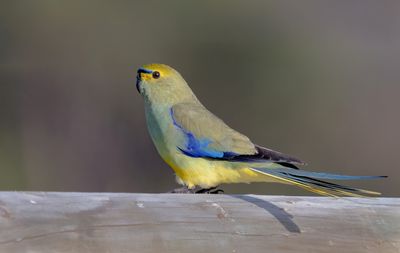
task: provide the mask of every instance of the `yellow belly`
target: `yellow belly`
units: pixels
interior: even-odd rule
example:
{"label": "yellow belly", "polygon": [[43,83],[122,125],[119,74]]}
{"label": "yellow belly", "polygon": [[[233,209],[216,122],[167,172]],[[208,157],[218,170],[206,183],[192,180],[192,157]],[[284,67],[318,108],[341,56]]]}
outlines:
{"label": "yellow belly", "polygon": [[262,182],[271,182],[276,181],[272,178],[253,171],[249,167],[242,164],[223,161],[217,161],[200,158],[194,158],[183,156],[181,156],[177,159],[176,157],[173,162],[172,159],[164,159],[173,169],[180,180],[190,188],[197,186],[204,188],[214,187],[224,183],[239,183]]}

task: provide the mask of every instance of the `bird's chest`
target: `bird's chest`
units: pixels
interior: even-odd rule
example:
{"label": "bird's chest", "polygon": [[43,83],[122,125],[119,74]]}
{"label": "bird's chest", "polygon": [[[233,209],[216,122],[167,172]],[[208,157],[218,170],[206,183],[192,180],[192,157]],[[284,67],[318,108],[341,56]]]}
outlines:
{"label": "bird's chest", "polygon": [[156,107],[146,106],[145,110],[148,130],[153,141],[159,153],[163,156],[172,151],[176,151],[177,146],[179,141],[181,137],[179,133],[173,123],[170,113],[170,107]]}

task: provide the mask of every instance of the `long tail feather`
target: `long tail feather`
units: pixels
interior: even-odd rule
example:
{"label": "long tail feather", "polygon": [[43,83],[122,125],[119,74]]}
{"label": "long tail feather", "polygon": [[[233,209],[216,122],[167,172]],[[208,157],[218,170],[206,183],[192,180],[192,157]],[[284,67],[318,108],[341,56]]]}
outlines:
{"label": "long tail feather", "polygon": [[349,196],[356,197],[369,196],[373,196],[380,195],[380,193],[341,185],[328,182],[319,179],[347,180],[357,180],[374,179],[383,178],[386,176],[350,176],[316,172],[312,172],[287,168],[270,169],[268,168],[250,168],[254,171],[277,179],[284,182],[295,185],[307,190],[321,195],[334,196]]}
{"label": "long tail feather", "polygon": [[295,170],[291,168],[287,168],[283,167],[278,169],[280,173],[286,173],[298,176],[310,177],[319,179],[338,180],[368,180],[375,179],[384,178],[387,176],[359,176],[345,175],[335,174],[320,172],[314,172],[302,170]]}

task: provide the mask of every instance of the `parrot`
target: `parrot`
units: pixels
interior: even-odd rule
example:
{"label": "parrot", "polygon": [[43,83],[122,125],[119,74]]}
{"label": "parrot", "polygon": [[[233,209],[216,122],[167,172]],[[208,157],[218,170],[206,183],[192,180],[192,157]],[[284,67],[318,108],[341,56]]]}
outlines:
{"label": "parrot", "polygon": [[222,184],[264,182],[280,183],[297,186],[314,193],[327,196],[351,196],[355,197],[379,195],[381,193],[346,186],[326,181],[327,180],[361,180],[382,178],[386,176],[356,176],[307,171],[299,167],[307,164],[301,160],[292,156],[270,149],[254,143],[245,135],[231,128],[222,120],[208,110],[199,100],[179,72],[168,65],[155,63],[144,65],[137,70],[136,87],[144,101],[145,116],[149,134],[161,158],[175,171],[177,183],[183,186],[170,192],[175,193],[224,193],[218,187]]}

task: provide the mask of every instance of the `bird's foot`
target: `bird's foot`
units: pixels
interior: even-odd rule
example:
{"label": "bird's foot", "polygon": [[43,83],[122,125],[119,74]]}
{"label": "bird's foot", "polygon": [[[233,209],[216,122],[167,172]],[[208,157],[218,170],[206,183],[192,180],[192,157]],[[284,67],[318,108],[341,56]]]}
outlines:
{"label": "bird's foot", "polygon": [[224,194],[224,191],[221,189],[217,189],[217,187],[206,188],[202,188],[196,187],[192,189],[190,189],[186,186],[182,186],[184,187],[177,188],[173,190],[168,192],[168,193],[185,194]]}
{"label": "bird's foot", "polygon": [[195,193],[198,194],[224,194],[224,191],[221,189],[217,189],[217,187],[212,187],[210,188],[197,190]]}
{"label": "bird's foot", "polygon": [[192,194],[196,193],[196,190],[194,189],[190,189],[186,186],[182,186],[184,187],[177,188],[173,190],[168,192],[169,193],[184,194]]}

